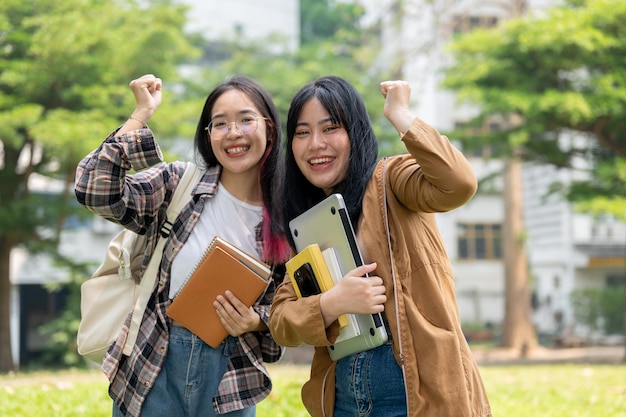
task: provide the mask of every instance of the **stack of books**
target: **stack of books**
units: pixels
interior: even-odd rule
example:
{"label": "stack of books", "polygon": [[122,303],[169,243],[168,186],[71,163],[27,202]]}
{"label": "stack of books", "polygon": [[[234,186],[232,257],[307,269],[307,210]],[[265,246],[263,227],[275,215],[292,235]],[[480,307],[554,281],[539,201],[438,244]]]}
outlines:
{"label": "stack of books", "polygon": [[209,345],[215,348],[225,339],[228,333],[221,323],[213,303],[219,295],[224,295],[227,290],[231,292],[248,307],[252,306],[266,291],[271,273],[271,267],[219,237],[215,237],[198,263],[187,278],[183,286],[165,313],[171,318],[195,334]]}

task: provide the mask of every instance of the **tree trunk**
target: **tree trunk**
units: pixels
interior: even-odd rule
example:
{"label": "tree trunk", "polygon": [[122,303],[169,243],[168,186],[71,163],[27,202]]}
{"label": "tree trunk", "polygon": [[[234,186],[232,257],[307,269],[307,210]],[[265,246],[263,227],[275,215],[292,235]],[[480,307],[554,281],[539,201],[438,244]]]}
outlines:
{"label": "tree trunk", "polygon": [[11,343],[10,322],[10,313],[11,309],[10,300],[11,296],[10,269],[10,255],[13,244],[6,238],[0,238],[0,373],[4,373],[15,370],[15,366],[13,359]]}
{"label": "tree trunk", "polygon": [[525,246],[523,219],[523,199],[521,169],[521,162],[514,157],[506,163],[504,177],[504,208],[505,212],[503,230],[503,249],[505,265],[505,312],[501,345],[518,350],[523,358],[528,354],[538,345],[532,319],[530,283]]}
{"label": "tree trunk", "polygon": [[[33,231],[29,227],[22,225],[32,223],[23,219],[20,204],[29,197],[28,179],[34,167],[30,164],[19,166],[21,156],[25,150],[29,151],[33,149],[33,140],[25,136],[24,142],[18,146],[14,147],[5,145],[3,149],[4,153],[3,161],[4,166],[0,173],[0,198],[4,206],[2,222],[0,226],[0,373],[16,370],[16,365],[13,361],[12,344],[10,328],[11,300],[11,283],[10,279],[11,263],[11,251],[28,235],[25,230]],[[34,230],[31,237],[36,236]],[[31,156],[35,152],[29,152]],[[21,174],[13,174],[21,171]]]}

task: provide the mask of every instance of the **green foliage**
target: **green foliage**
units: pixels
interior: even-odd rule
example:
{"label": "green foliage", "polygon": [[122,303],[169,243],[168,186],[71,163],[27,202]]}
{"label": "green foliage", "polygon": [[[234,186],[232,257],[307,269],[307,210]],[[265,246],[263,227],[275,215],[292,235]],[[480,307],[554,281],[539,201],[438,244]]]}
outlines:
{"label": "green foliage", "polygon": [[[0,3],[0,180],[0,280],[9,280],[9,253],[16,245],[25,244],[31,249],[54,251],[65,217],[72,213],[71,185],[77,163],[133,111],[134,99],[128,88],[129,81],[146,73],[154,73],[173,82],[177,80],[179,65],[197,58],[199,51],[184,34],[185,9],[174,0],[129,1],[115,0],[61,0],[44,2],[5,0]],[[28,187],[33,174],[41,174],[50,179],[57,179],[62,183],[56,199],[43,201]],[[0,317],[3,343],[9,343],[9,308],[3,308]],[[4,369],[11,363],[9,346],[0,346],[0,366]],[[177,95],[172,90],[162,107],[171,110],[183,105],[184,101],[168,99]],[[180,130],[178,124],[168,124],[160,131],[172,137]],[[9,305],[8,293],[0,291],[1,305]]]}
{"label": "green foliage", "polygon": [[339,44],[346,40],[352,39],[354,35],[359,32],[359,20],[365,13],[364,7],[358,3],[340,2],[329,0],[300,0],[300,43],[304,45],[326,40],[333,39]]}
{"label": "green foliage", "polygon": [[577,181],[572,184],[568,193],[569,199],[575,202],[581,211],[595,213],[611,213],[619,220],[626,221],[626,158],[621,158],[613,156],[606,156],[595,165],[595,174],[592,181]]}
{"label": "green foliage", "polygon": [[46,348],[37,365],[46,367],[84,367],[92,363],[78,354],[76,337],[81,316],[80,309],[81,298],[80,287],[86,276],[90,276],[94,269],[94,265],[81,263],[77,264],[68,259],[58,258],[57,263],[69,271],[70,281],[62,284],[48,284],[48,290],[52,292],[57,291],[62,287],[66,289],[68,293],[65,307],[59,317],[38,329],[47,340]]}
{"label": "green foliage", "polygon": [[603,331],[606,334],[622,334],[624,330],[624,316],[625,302],[624,291],[625,285],[617,287],[576,289],[570,294],[575,320],[580,323],[589,326],[590,329]]}
{"label": "green foliage", "polygon": [[[626,194],[620,177],[600,172],[606,161],[623,164],[626,156],[626,68],[623,63],[626,52],[626,3],[620,0],[573,1],[548,12],[505,22],[499,27],[487,30],[478,30],[458,37],[449,47],[455,62],[446,70],[443,86],[456,92],[461,101],[477,105],[480,109],[473,126],[481,126],[485,120],[504,120],[502,131],[481,135],[479,142],[492,144],[501,152],[496,156],[507,156],[515,149],[525,159],[552,164],[558,167],[578,168],[580,159],[591,162],[591,177],[602,179],[589,181],[584,194],[577,194],[579,188],[574,188],[570,197],[590,201],[586,208],[602,208],[622,217]],[[577,133],[589,140],[562,141],[567,133]],[[604,185],[620,181],[622,185],[607,195]],[[464,135],[464,143],[476,142],[475,135]],[[595,187],[595,195],[589,193]]]}
{"label": "green foliage", "polygon": [[[76,163],[100,142],[105,135],[133,110],[133,99],[127,86],[130,80],[144,73],[154,72],[165,78],[176,80],[176,66],[197,56],[197,52],[183,35],[184,9],[170,1],[142,2],[143,8],[134,2],[106,1],[61,0],[33,6],[30,2],[8,1],[0,4],[0,31],[5,34],[0,39],[0,136],[5,152],[4,165],[0,172],[0,178],[6,186],[0,188],[0,199],[5,207],[18,217],[5,218],[0,225],[0,236],[25,220],[20,211],[11,206],[18,204],[26,194],[19,191],[28,189],[26,182],[31,172],[71,179]],[[39,150],[29,159],[24,159],[24,154],[32,148]],[[137,15],[141,15],[141,25],[137,24]]]}

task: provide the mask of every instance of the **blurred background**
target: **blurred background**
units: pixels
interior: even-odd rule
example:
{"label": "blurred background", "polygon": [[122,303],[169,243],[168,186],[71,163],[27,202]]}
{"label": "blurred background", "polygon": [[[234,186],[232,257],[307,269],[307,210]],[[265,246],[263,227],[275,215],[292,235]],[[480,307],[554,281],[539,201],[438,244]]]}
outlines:
{"label": "blurred background", "polygon": [[129,116],[135,106],[128,81],[150,72],[163,79],[164,102],[149,124],[170,160],[192,158],[193,136],[206,94],[220,81],[238,73],[257,79],[274,97],[284,123],[291,98],[300,87],[319,76],[333,74],[347,78],[362,93],[378,136],[381,157],[406,151],[383,114],[383,99],[377,84],[388,79],[403,79],[411,82],[413,112],[448,136],[469,158],[479,178],[479,192],[467,205],[437,217],[454,269],[460,314],[469,343],[512,348],[524,357],[539,346],[554,349],[591,345],[623,345],[625,331],[626,209],[626,2],[619,0],[231,0],[224,2],[200,0],[41,0],[4,0],[0,5],[0,373],[29,367],[85,365],[76,352],[75,336],[80,316],[80,283],[89,278],[118,227],[78,207],[72,190],[76,164]]}

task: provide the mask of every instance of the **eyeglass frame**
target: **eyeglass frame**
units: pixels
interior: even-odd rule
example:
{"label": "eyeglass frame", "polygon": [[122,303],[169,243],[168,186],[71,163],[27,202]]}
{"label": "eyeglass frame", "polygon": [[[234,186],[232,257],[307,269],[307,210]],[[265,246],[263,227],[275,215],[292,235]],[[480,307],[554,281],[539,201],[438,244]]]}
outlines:
{"label": "eyeglass frame", "polygon": [[[227,131],[223,133],[225,137],[231,131],[231,127],[234,123],[235,128],[243,135],[249,135],[255,133],[258,129],[258,122],[260,118],[267,121],[271,120],[269,118],[261,116],[254,116],[246,115],[246,117],[254,118],[257,122],[257,125],[254,131],[249,133],[243,133],[241,129],[237,125],[237,120],[230,122],[225,122],[227,126]],[[212,119],[204,129],[208,132],[207,133],[211,138],[211,130],[210,128],[214,121]]]}

